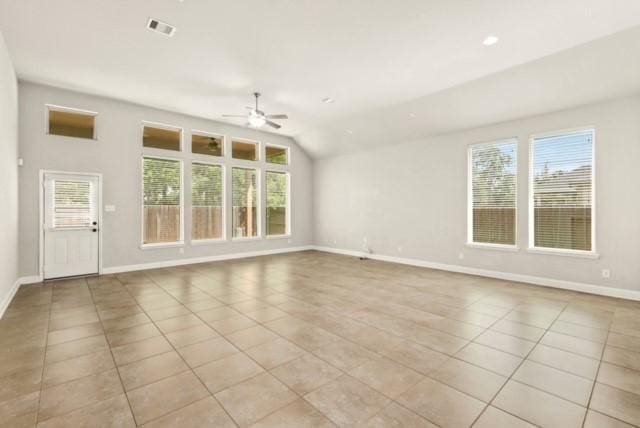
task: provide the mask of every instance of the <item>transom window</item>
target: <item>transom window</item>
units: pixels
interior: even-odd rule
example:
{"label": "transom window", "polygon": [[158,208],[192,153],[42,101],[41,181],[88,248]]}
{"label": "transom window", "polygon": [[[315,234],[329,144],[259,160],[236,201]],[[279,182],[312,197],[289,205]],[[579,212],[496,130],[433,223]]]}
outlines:
{"label": "transom window", "polygon": [[69,108],[50,105],[47,105],[47,134],[70,137],[89,139],[96,139],[96,121],[97,113]]}
{"label": "transom window", "polygon": [[220,135],[211,134],[198,131],[192,131],[192,153],[202,154],[207,155],[220,157],[224,155],[224,137]]}
{"label": "transom window", "polygon": [[288,148],[284,147],[276,146],[266,145],[265,150],[265,159],[267,163],[279,164],[284,165],[288,165],[289,161],[288,156]]}
{"label": "transom window", "polygon": [[181,149],[182,129],[165,125],[147,123],[143,123],[143,147],[161,149],[165,150],[180,151]]}
{"label": "transom window", "polygon": [[232,140],[232,157],[235,159],[254,161],[258,161],[258,143],[256,142],[241,140]]}

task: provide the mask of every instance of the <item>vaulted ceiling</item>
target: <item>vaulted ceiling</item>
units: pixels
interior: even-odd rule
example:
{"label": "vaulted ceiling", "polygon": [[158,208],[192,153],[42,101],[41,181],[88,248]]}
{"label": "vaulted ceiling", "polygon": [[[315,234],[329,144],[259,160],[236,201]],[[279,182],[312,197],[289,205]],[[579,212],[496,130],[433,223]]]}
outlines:
{"label": "vaulted ceiling", "polygon": [[[0,25],[20,78],[218,120],[223,113],[242,113],[254,90],[263,92],[262,107],[268,112],[287,112],[291,119],[277,132],[291,136],[314,157],[348,152],[570,107],[640,91],[640,0],[542,0],[517,2],[512,0],[272,0],[268,1],[132,0],[7,0],[0,2]],[[145,27],[150,16],[178,27],[172,38],[149,31]],[[501,38],[494,46],[483,46],[482,41],[491,34]],[[332,103],[322,103],[325,97],[336,100]]]}

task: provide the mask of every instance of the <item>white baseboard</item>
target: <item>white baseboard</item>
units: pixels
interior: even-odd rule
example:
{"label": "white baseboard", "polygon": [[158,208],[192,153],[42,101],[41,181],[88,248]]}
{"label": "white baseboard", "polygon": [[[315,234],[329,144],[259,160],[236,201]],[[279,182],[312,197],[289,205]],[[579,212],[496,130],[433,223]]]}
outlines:
{"label": "white baseboard", "polygon": [[20,277],[19,280],[20,285],[26,284],[30,284],[42,282],[43,280],[42,276],[36,275],[31,275],[33,276],[28,276]]}
{"label": "white baseboard", "polygon": [[9,306],[21,284],[21,278],[17,278],[12,287],[7,294],[0,304],[0,319],[3,317],[6,310]]}
{"label": "white baseboard", "polygon": [[274,249],[228,254],[191,258],[177,259],[139,264],[127,265],[103,268],[102,274],[110,274],[134,271],[169,267],[193,264],[209,262],[229,260],[286,253],[310,250],[315,248],[312,246],[300,246],[296,247]]}
{"label": "white baseboard", "polygon": [[402,258],[391,256],[376,254],[371,254],[359,251],[320,246],[313,246],[314,250],[358,257],[365,257],[370,259],[415,266],[461,273],[532,284],[543,286],[587,293],[617,298],[640,301],[640,291],[609,287],[592,284],[574,282],[549,278],[505,272],[496,271],[464,266],[447,264],[432,262],[416,259]]}

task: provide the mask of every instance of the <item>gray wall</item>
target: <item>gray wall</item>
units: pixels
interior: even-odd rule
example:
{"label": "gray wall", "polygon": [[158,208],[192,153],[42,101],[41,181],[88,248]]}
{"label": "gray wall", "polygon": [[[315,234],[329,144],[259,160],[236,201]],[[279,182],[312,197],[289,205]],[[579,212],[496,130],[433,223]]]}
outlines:
{"label": "gray wall", "polygon": [[[321,159],[314,163],[314,193],[315,241],[317,245],[362,251],[364,238],[374,253],[391,256],[512,273],[636,290],[640,290],[640,154],[640,98],[635,97],[585,107],[382,148],[350,155]],[[601,256],[596,260],[553,255],[534,254],[527,252],[528,141],[531,134],[591,125],[596,127],[596,250]],[[518,253],[466,247],[467,181],[467,148],[469,144],[507,138],[516,136],[519,140],[518,171]],[[612,270],[610,279],[600,278],[603,268]]]}
{"label": "gray wall", "polygon": [[[39,214],[38,195],[39,169],[50,170],[103,173],[103,205],[116,205],[116,212],[103,212],[103,264],[105,268],[187,258],[192,258],[311,245],[312,241],[312,163],[305,153],[289,138],[222,123],[182,115],[118,101],[20,81],[19,87],[20,113],[20,145],[25,164],[20,170],[20,260],[19,271],[21,276],[38,275],[39,265],[38,222]],[[292,236],[288,239],[265,239],[243,242],[230,242],[193,246],[189,245],[190,227],[189,161],[198,157],[190,153],[190,129],[213,132],[232,137],[247,138],[290,147],[291,160],[289,170],[291,174]],[[151,121],[184,127],[184,145],[182,153],[145,149],[146,153],[185,159],[185,241],[184,254],[179,248],[141,249],[141,157],[143,152],[141,140],[141,121]],[[45,135],[45,104],[53,104],[98,112],[98,141]],[[227,192],[227,236],[231,237],[230,204],[230,192]],[[232,161],[228,152],[222,163],[226,164],[228,178],[231,165],[243,165],[242,161]],[[263,176],[267,164],[261,161],[249,163],[261,169]],[[200,155],[199,159],[218,162],[220,159]]]}
{"label": "gray wall", "polygon": [[3,305],[17,279],[18,257],[18,168],[17,164],[18,154],[18,122],[17,115],[18,111],[17,82],[13,67],[2,35],[0,32],[0,184],[0,200],[2,204],[0,211],[0,316],[4,308]]}

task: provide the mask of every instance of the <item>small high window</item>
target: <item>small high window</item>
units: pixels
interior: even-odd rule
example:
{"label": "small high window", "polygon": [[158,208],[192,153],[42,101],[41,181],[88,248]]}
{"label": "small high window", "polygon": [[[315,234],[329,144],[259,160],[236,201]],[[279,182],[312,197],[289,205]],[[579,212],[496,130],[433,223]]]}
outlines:
{"label": "small high window", "polygon": [[232,157],[235,159],[247,160],[254,161],[258,160],[258,143],[256,142],[237,140],[232,140]]}
{"label": "small high window", "polygon": [[267,145],[265,150],[266,154],[266,162],[276,164],[286,165],[289,163],[288,154],[288,149],[285,147],[273,146]]}
{"label": "small high window", "polygon": [[220,157],[224,155],[224,137],[219,135],[211,134],[198,131],[192,131],[192,153],[216,156]]}
{"label": "small high window", "polygon": [[181,128],[167,126],[163,125],[149,124],[145,123],[143,126],[143,147],[154,148],[166,150],[179,151],[181,150],[181,142],[182,132]]}
{"label": "small high window", "polygon": [[48,117],[48,134],[69,137],[89,139],[96,139],[96,119],[97,113],[69,108],[47,105]]}

